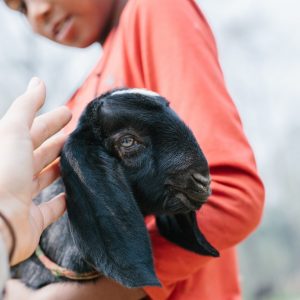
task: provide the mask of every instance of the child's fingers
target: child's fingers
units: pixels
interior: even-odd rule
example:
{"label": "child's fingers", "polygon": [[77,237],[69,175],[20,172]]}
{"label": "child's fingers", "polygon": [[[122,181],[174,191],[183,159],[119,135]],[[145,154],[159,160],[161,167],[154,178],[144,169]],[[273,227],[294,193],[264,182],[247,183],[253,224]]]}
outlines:
{"label": "child's fingers", "polygon": [[44,141],[54,134],[60,130],[70,121],[71,117],[71,113],[68,108],[63,106],[37,117],[34,121],[31,130],[31,135],[33,143],[34,149],[41,145]]}
{"label": "child's fingers", "polygon": [[51,223],[55,222],[58,218],[62,216],[65,211],[66,207],[65,194],[61,193],[49,201],[45,202],[44,202],[38,206],[43,217],[43,226],[42,230],[43,230],[48,227]]}
{"label": "child's fingers", "polygon": [[42,190],[48,186],[58,178],[60,174],[59,162],[58,158],[57,160],[45,169],[34,179],[32,187],[32,198],[33,198],[39,194]]}
{"label": "child's fingers", "polygon": [[45,86],[43,82],[34,76],[31,80],[25,93],[18,97],[12,104],[3,118],[5,120],[7,119],[19,122],[24,125],[31,127],[33,121],[36,113],[41,107],[44,103],[46,94]]}
{"label": "child's fingers", "polygon": [[34,151],[34,158],[33,160],[34,164],[34,168],[33,173],[37,176],[41,171],[55,160],[59,155],[62,147],[67,137],[66,135],[61,134],[57,134],[46,141],[39,147]]}

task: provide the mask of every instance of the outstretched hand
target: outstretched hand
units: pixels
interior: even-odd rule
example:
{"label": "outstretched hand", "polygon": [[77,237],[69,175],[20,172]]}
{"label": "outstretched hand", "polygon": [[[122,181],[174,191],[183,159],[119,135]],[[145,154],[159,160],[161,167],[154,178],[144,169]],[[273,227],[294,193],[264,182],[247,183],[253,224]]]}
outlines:
{"label": "outstretched hand", "polygon": [[46,227],[60,217],[65,212],[65,201],[64,194],[59,195],[48,202],[36,205],[32,202],[32,198],[37,195],[40,191],[54,181],[59,175],[59,169],[57,161],[53,163],[58,156],[66,137],[61,134],[54,135],[71,120],[71,112],[65,107],[61,107],[51,112],[35,117],[45,100],[45,87],[43,82],[37,78],[32,78],[25,93],[16,99],[0,122],[0,135],[1,139],[0,156],[0,210],[10,222],[16,234],[16,247],[11,263],[15,264],[29,257],[33,252],[38,244],[41,234]]}

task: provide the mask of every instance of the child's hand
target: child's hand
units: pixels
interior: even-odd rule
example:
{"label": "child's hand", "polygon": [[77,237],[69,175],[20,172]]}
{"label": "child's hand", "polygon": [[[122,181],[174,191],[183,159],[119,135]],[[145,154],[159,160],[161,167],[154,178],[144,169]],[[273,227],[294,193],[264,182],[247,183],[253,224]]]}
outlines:
{"label": "child's hand", "polygon": [[[57,178],[59,174],[59,170],[57,162],[49,166],[58,156],[65,139],[62,134],[54,136],[71,118],[71,113],[65,106],[35,118],[36,113],[44,103],[45,97],[45,87],[43,82],[37,78],[33,78],[30,82],[26,92],[15,100],[0,122],[0,210],[10,222],[15,232],[16,238],[16,246],[12,261],[15,264],[25,259],[31,255],[38,244],[42,231],[64,213],[65,207],[65,200],[63,194],[56,197],[49,202],[36,206],[31,199]],[[9,249],[12,241],[6,241]]]}

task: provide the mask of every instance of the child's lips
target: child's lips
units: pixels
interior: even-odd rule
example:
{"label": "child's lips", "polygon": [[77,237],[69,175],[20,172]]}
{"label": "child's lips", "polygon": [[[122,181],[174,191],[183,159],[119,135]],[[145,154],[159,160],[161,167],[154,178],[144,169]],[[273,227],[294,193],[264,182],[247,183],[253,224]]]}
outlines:
{"label": "child's lips", "polygon": [[54,37],[57,42],[62,42],[68,38],[71,32],[71,30],[73,26],[73,20],[74,20],[72,16],[68,16],[61,21],[55,24],[55,25],[53,28],[53,33]]}

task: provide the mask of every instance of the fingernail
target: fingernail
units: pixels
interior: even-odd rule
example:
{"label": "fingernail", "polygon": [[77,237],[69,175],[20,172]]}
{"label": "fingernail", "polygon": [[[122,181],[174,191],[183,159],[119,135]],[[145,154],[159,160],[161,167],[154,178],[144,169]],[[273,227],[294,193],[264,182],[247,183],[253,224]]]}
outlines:
{"label": "fingernail", "polygon": [[27,90],[37,87],[40,83],[41,81],[39,78],[35,77],[31,78],[31,79],[27,87]]}

